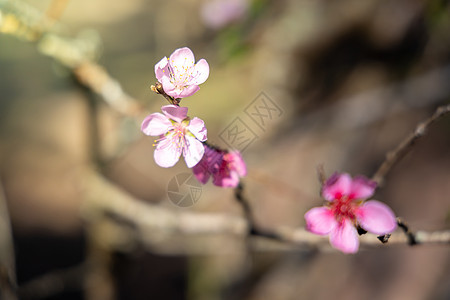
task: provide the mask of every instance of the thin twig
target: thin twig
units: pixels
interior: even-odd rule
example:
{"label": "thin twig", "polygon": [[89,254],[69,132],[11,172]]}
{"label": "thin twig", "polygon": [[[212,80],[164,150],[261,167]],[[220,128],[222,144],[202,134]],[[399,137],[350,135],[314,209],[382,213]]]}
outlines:
{"label": "thin twig", "polygon": [[372,177],[372,180],[376,181],[378,186],[382,185],[384,181],[386,176],[393,167],[395,165],[410,151],[419,138],[425,135],[426,131],[431,125],[450,112],[450,105],[446,105],[444,106],[438,107],[434,114],[426,120],[418,124],[416,128],[413,133],[408,136],[393,150],[387,153],[386,158]]}
{"label": "thin twig", "polygon": [[244,187],[242,182],[239,182],[238,186],[235,188],[234,193],[235,198],[240,205],[241,205],[244,215],[245,219],[247,220],[250,225],[249,232],[251,234],[254,229],[254,221],[250,205],[248,201],[244,196],[243,191],[244,193]]}
{"label": "thin twig", "polygon": [[[303,115],[298,121],[302,124],[311,124],[318,125],[327,131],[357,130],[375,123],[381,120],[398,115],[402,113],[421,108],[439,105],[448,99],[450,95],[450,85],[448,84],[450,76],[450,65],[445,65],[397,83],[388,84],[379,88],[371,89],[367,91],[328,105],[320,110]],[[317,122],[317,120],[326,120],[326,122]],[[307,125],[302,128],[309,128]]]}
{"label": "thin twig", "polygon": [[397,218],[397,223],[399,227],[400,228],[402,229],[405,235],[408,239],[408,244],[412,246],[418,244],[418,242],[415,235],[412,231],[410,231],[409,227],[405,221],[400,218]]}
{"label": "thin twig", "polygon": [[244,213],[244,217],[248,224],[249,224],[248,229],[248,234],[251,235],[269,238],[279,240],[279,237],[273,232],[259,228],[256,224],[254,218],[249,201],[244,195],[244,187],[242,182],[240,182],[234,191],[235,198],[242,208]]}
{"label": "thin twig", "polygon": [[[400,218],[397,218],[397,223],[398,227],[402,230],[406,237],[410,246],[417,245],[418,243],[416,236],[412,231],[410,231],[409,227],[405,221]],[[378,236],[378,238],[382,243],[386,243],[390,240],[391,234],[385,234],[387,235]]]}

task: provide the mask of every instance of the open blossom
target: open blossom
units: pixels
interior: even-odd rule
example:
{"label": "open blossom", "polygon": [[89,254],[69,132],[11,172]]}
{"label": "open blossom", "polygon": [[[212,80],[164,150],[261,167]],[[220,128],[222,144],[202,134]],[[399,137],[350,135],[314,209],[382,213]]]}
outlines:
{"label": "open blossom", "polygon": [[345,173],[342,174],[336,173],[327,180],[322,188],[322,195],[324,199],[328,201],[327,206],[313,208],[306,213],[305,217],[307,224],[307,229],[311,232],[320,235],[329,235],[331,245],[345,253],[354,253],[358,251],[359,245],[358,233],[356,227],[358,226],[367,231],[378,235],[382,235],[390,233],[396,229],[397,225],[395,216],[391,209],[385,204],[375,200],[363,201],[373,195],[377,183],[361,176],[352,179],[350,175]]}
{"label": "open blossom", "polygon": [[240,177],[245,176],[247,172],[245,163],[239,151],[227,151],[214,148],[204,144],[205,152],[203,158],[198,164],[193,167],[194,174],[199,181],[204,184],[212,177],[212,181],[214,185],[224,187],[236,187],[239,183]]}
{"label": "open blossom", "polygon": [[205,59],[200,59],[195,65],[195,60],[193,52],[189,48],[185,47],[176,50],[171,54],[169,58],[165,57],[155,65],[155,74],[157,79],[161,84],[166,94],[175,98],[184,98],[192,95],[200,89],[198,85],[204,83],[207,79],[209,75],[209,65]]}
{"label": "open blossom", "polygon": [[171,167],[175,165],[182,154],[188,167],[190,168],[196,165],[201,159],[204,153],[204,148],[202,142],[207,139],[207,131],[202,120],[196,117],[190,119],[187,115],[188,108],[174,105],[166,105],[161,108],[163,114],[159,113],[155,113],[151,114],[145,118],[141,126],[142,132],[147,135],[160,137],[156,142],[156,148],[154,152],[154,158],[157,164],[162,167]]}

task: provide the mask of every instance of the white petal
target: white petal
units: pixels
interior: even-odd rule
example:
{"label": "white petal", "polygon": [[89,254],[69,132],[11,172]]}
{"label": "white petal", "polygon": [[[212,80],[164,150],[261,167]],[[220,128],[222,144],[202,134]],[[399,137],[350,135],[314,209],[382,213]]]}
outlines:
{"label": "white petal", "polygon": [[183,153],[188,168],[192,168],[194,166],[199,163],[199,162],[202,158],[204,154],[204,147],[202,143],[195,138],[187,135],[185,136],[186,140],[186,144],[187,143],[185,151]]}

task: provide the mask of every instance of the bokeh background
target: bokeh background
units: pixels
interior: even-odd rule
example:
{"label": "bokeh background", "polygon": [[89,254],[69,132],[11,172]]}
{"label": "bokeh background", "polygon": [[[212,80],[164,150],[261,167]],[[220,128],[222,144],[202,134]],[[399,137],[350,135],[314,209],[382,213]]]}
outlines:
{"label": "bokeh background", "polygon": [[[2,247],[3,269],[15,270],[20,299],[403,299],[450,299],[450,247],[443,245],[381,245],[363,249],[355,255],[345,255],[326,247],[316,250],[268,243],[247,254],[247,240],[233,235],[192,236],[140,231],[132,221],[96,211],[85,193],[86,181],[93,181],[86,169],[108,178],[111,187],[123,190],[144,204],[181,213],[217,213],[241,217],[242,211],[231,190],[205,184],[200,200],[189,208],[176,207],[167,197],[167,184],[175,175],[189,171],[182,161],[171,169],[158,168],[153,159],[153,139],[142,135],[138,127],[145,115],[159,110],[166,100],[149,89],[155,83],[154,64],[180,47],[191,47],[197,59],[204,58],[210,63],[210,77],[197,93],[181,102],[189,108],[189,115],[201,117],[207,125],[209,142],[226,148],[223,132],[238,116],[258,137],[243,153],[249,172],[243,183],[258,226],[270,228],[277,226],[303,227],[305,210],[321,204],[316,168],[322,164],[327,174],[340,171],[371,176],[385,157],[421,120],[428,118],[438,106],[450,102],[450,7],[449,1],[309,0],[192,0],[188,1],[134,0],[112,2],[106,0],[0,1],[0,174],[4,200],[2,241],[8,241],[10,219],[14,251],[4,242]],[[450,228],[450,118],[437,122],[392,171],[374,197],[390,205],[397,215],[405,219],[412,230],[441,230]],[[99,63],[116,81],[121,87],[132,98],[133,108],[124,112],[81,83],[74,71],[81,60]],[[257,126],[245,112],[262,93],[283,111],[263,127]],[[57,37],[45,43],[43,38],[49,31]],[[2,274],[3,294],[7,295],[8,284]],[[98,198],[110,193],[99,189]]]}

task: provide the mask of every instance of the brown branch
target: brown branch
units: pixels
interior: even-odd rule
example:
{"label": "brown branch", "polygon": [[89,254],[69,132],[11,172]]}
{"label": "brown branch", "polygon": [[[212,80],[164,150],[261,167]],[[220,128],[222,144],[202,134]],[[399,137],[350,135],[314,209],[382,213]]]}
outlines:
{"label": "brown branch", "polygon": [[[402,218],[397,218],[397,223],[399,227],[403,232],[407,238],[408,240],[408,244],[412,246],[418,244],[418,242],[416,238],[416,235],[411,231],[410,231],[409,227],[406,222],[401,219]],[[386,241],[387,243],[387,240]]]}
{"label": "brown branch", "polygon": [[66,4],[67,0],[54,0],[51,5],[47,14],[40,12],[30,5],[26,3],[18,1],[8,1],[5,3],[0,3],[0,12],[3,16],[3,20],[0,27],[0,33],[11,35],[19,39],[34,43],[36,43],[37,48],[42,54],[50,57],[69,69],[73,73],[76,80],[97,94],[113,109],[124,115],[134,117],[141,113],[143,108],[141,104],[135,99],[124,92],[120,83],[116,80],[101,66],[96,61],[99,55],[100,49],[100,43],[98,37],[91,35],[81,35],[75,38],[68,37],[61,34],[59,24],[55,22],[55,18],[58,18]]}
{"label": "brown branch", "polygon": [[413,133],[408,136],[393,150],[387,153],[386,158],[372,177],[373,181],[377,182],[378,186],[382,185],[384,181],[386,176],[393,167],[410,151],[419,138],[425,135],[428,128],[434,123],[446,115],[450,112],[450,105],[438,107],[434,114],[426,120],[418,124],[416,128]]}
{"label": "brown branch", "polygon": [[235,198],[240,205],[241,205],[245,219],[246,219],[248,224],[250,224],[249,233],[251,233],[255,230],[254,227],[254,220],[253,215],[251,211],[251,207],[248,201],[244,196],[244,186],[242,182],[240,182],[236,188],[235,187],[234,194]]}
{"label": "brown branch", "polygon": [[124,92],[119,82],[110,76],[104,68],[96,63],[91,61],[83,61],[72,68],[72,71],[78,81],[86,87],[102,97],[102,98],[111,108],[124,115],[136,118],[142,113],[143,107],[139,102]]}
{"label": "brown branch", "polygon": [[[285,245],[279,249],[291,250],[296,249],[330,249],[328,238],[312,234],[302,228],[279,227],[267,229],[259,228],[253,221],[253,217],[240,217],[230,215],[214,213],[202,213],[174,210],[156,205],[148,204],[133,197],[92,171],[86,171],[84,177],[84,193],[85,203],[82,210],[84,218],[87,222],[100,217],[106,217],[117,223],[118,227],[128,224],[135,232],[134,238],[154,251],[158,252],[183,254],[200,251],[204,253],[226,251],[220,247],[216,248],[213,244],[208,245],[202,244],[201,250],[197,245],[190,245],[189,240],[196,236],[201,236],[205,238],[217,238],[217,235],[242,238],[248,236],[261,237],[272,241],[281,242]],[[414,234],[416,244],[450,244],[450,230],[431,232],[419,231]],[[372,247],[381,244],[374,234],[366,234],[360,237],[362,247]],[[393,232],[389,240],[388,244],[410,244],[407,236],[402,232]],[[270,251],[271,246],[266,243],[257,243],[252,247],[252,251]],[[241,201],[247,201],[242,195],[242,190],[236,189],[236,193]],[[251,214],[249,207],[244,203],[244,215]],[[177,243],[187,243],[173,247],[173,237],[177,237]],[[190,238],[183,242],[182,236]],[[119,247],[115,244],[111,243],[112,247]],[[126,236],[131,236],[128,231]]]}
{"label": "brown branch", "polygon": [[[301,228],[279,227],[270,232],[255,232],[251,235],[267,238],[263,240],[252,240],[252,251],[264,252],[269,251],[283,251],[316,250],[331,251],[332,249],[326,237],[314,235]],[[84,277],[88,274],[90,265],[85,263],[68,269],[53,271],[41,276],[23,285],[20,289],[21,298],[26,299],[40,299],[57,294],[68,288],[80,288]],[[419,231],[414,234],[416,245],[427,244],[450,245],[450,230],[433,232]],[[364,249],[382,246],[374,234],[366,234],[360,237],[361,248]],[[389,239],[389,244],[410,244],[406,235],[400,232],[396,232],[391,235]],[[165,253],[188,255],[194,253],[198,253],[198,248],[178,248],[174,249],[162,248]],[[161,248],[154,248],[156,244],[164,242],[159,238],[154,241],[140,234],[140,242],[147,245],[154,251],[161,251]],[[217,246],[210,247],[202,245],[202,254],[208,254],[212,253],[216,254],[224,253],[222,243]],[[218,233],[214,228],[211,231],[207,223],[203,223],[202,230],[197,229],[189,232],[189,234],[199,234],[200,232],[214,236]],[[122,216],[142,228],[147,226],[143,224],[137,224],[143,219],[135,220],[125,212]],[[246,234],[246,230],[239,230],[233,233],[241,236]],[[165,230],[162,228],[152,227],[151,230]],[[239,219],[229,218],[231,223],[235,222]],[[214,223],[214,219],[209,219],[210,225]],[[274,240],[283,243],[269,243]]]}
{"label": "brown branch", "polygon": [[[302,116],[301,123],[318,125],[328,132],[336,130],[340,131],[345,130],[358,130],[382,120],[416,109],[438,105],[449,98],[450,94],[450,86],[447,81],[450,77],[450,65],[446,65],[396,83],[385,85],[377,89],[371,89],[367,91],[328,105],[321,109]],[[324,120],[319,124],[316,120]]]}
{"label": "brown branch", "polygon": [[269,238],[277,240],[283,240],[273,232],[269,231],[259,228],[255,222],[254,218],[249,201],[244,195],[244,186],[242,182],[240,182],[234,191],[234,196],[237,201],[241,206],[243,211],[244,217],[248,225],[248,235],[252,235],[257,236]]}
{"label": "brown branch", "polygon": [[199,234],[210,233],[241,234],[246,231],[247,225],[243,219],[222,214],[204,213],[198,213],[185,211],[181,212],[172,210],[155,205],[150,205],[131,196],[103,178],[95,172],[88,170],[83,176],[84,196],[85,202],[83,210],[84,217],[88,220],[107,213],[111,216],[117,217],[133,224],[144,234],[151,233],[155,230],[159,233],[166,234],[180,233],[183,234]]}

